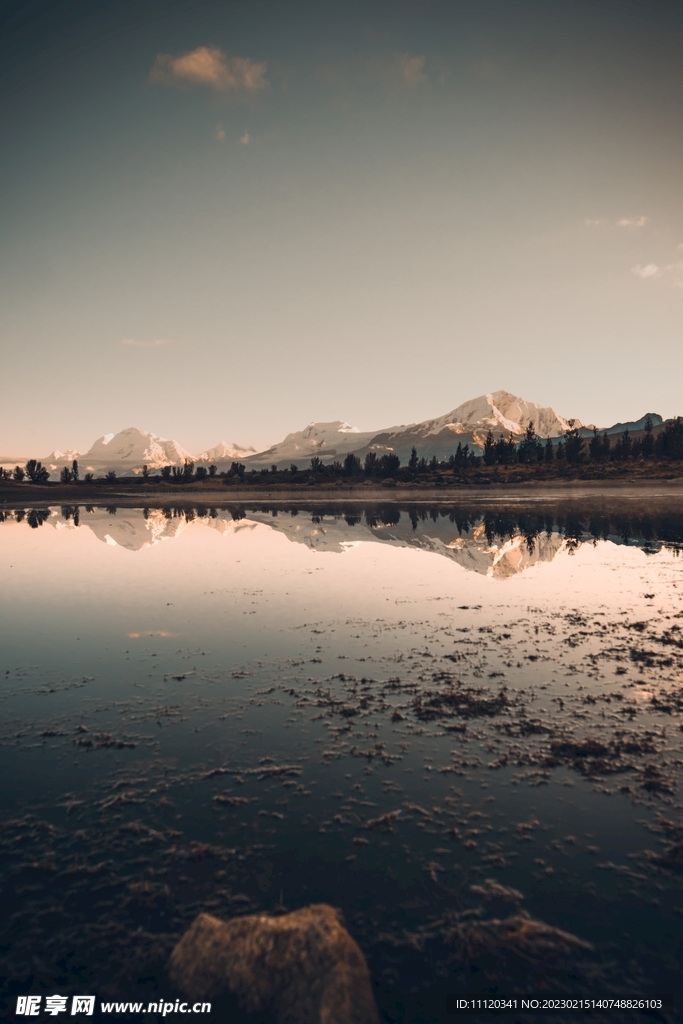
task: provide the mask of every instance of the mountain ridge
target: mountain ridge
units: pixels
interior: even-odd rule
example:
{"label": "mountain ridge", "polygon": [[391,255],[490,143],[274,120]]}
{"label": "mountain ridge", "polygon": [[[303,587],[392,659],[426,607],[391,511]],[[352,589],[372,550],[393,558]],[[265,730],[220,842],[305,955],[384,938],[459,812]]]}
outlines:
{"label": "mountain ridge", "polygon": [[[293,463],[303,467],[315,456],[324,462],[341,461],[350,453],[363,459],[370,451],[377,454],[396,453],[405,464],[414,446],[421,458],[447,460],[460,442],[480,451],[489,428],[497,436],[510,434],[520,439],[530,421],[541,439],[560,437],[569,427],[577,427],[585,437],[592,433],[593,425],[560,415],[552,408],[528,401],[507,391],[500,390],[465,401],[446,414],[416,423],[399,425],[372,431],[361,431],[342,420],[310,423],[301,430],[288,433],[284,439],[259,452],[253,447],[224,441],[193,456],[176,441],[133,427],[99,437],[86,452],[54,450],[41,460],[52,473],[70,465],[74,459],[78,460],[81,472],[103,473],[114,469],[117,473],[140,474],[145,465],[155,471],[166,465],[182,465],[186,459],[201,465],[215,464],[220,471],[227,469],[233,461],[243,462],[248,468],[287,467]],[[609,434],[643,428],[645,417],[603,428]],[[648,414],[656,426],[664,422],[659,414]]]}

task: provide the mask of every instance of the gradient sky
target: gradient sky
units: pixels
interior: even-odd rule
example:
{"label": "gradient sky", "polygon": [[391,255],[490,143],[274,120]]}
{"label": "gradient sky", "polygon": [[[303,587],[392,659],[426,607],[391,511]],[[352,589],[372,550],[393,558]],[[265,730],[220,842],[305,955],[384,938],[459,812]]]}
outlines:
{"label": "gradient sky", "polygon": [[312,420],[344,419],[365,430],[439,416],[469,398],[502,388],[599,426],[651,412],[683,414],[683,7],[679,1],[493,0],[290,2],[5,0],[0,13],[0,373],[0,453],[43,456],[53,447],[87,449],[97,436],[133,425],[173,438],[194,452],[223,439],[264,447]]}

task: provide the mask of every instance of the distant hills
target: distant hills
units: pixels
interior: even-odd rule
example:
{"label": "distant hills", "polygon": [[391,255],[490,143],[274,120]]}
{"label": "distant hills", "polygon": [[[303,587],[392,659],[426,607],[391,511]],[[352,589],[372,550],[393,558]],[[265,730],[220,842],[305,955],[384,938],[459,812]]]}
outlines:
{"label": "distant hills", "polygon": [[[193,455],[176,442],[133,427],[98,438],[87,452],[55,450],[41,460],[53,473],[77,459],[82,473],[94,472],[97,476],[113,469],[120,475],[139,474],[145,464],[153,471],[167,465],[182,465],[187,458],[199,465],[215,464],[221,472],[237,461],[255,469],[275,465],[281,469],[294,463],[303,468],[316,456],[326,463],[343,460],[347,454],[354,453],[362,459],[370,452],[398,454],[403,464],[408,461],[412,448],[416,448],[420,457],[446,460],[459,444],[468,444],[479,453],[489,428],[497,438],[502,434],[521,438],[530,421],[541,439],[558,438],[570,427],[578,427],[585,436],[592,434],[594,425],[561,416],[552,407],[544,407],[502,390],[467,401],[444,415],[418,423],[362,432],[343,421],[311,423],[302,430],[288,434],[282,441],[258,453],[254,448],[221,441],[214,447]],[[599,429],[611,434],[641,430],[646,420],[644,416],[639,419]],[[656,427],[663,422],[659,414],[648,414]],[[0,459],[3,465],[22,460]]]}

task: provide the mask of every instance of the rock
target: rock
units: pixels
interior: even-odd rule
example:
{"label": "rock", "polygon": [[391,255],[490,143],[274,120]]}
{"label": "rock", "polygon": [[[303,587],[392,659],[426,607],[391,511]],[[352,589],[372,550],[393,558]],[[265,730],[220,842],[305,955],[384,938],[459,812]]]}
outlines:
{"label": "rock", "polygon": [[215,999],[222,995],[233,994],[244,1012],[272,1013],[277,1021],[288,1024],[380,1024],[364,954],[344,927],[342,915],[330,905],[316,904],[282,916],[253,915],[235,918],[226,922],[205,913],[200,914],[173,950],[169,964],[169,975],[173,984],[193,1000]]}
{"label": "rock", "polygon": [[498,957],[511,953],[530,963],[548,963],[557,958],[569,957],[580,951],[590,951],[594,946],[574,935],[532,918],[525,911],[503,919],[494,919],[458,924],[448,936],[450,942],[456,945],[458,959],[466,963],[483,955]]}

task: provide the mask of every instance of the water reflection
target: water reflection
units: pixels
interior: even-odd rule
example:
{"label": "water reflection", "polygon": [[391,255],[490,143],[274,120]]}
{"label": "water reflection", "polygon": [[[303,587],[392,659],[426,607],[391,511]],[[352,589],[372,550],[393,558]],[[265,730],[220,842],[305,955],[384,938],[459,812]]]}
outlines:
{"label": "water reflection", "polygon": [[[93,993],[124,1001],[168,991],[165,967],[171,947],[201,909],[225,918],[326,902],[339,906],[368,959],[383,1020],[397,1024],[438,1024],[445,992],[558,991],[583,993],[680,991],[679,947],[683,902],[680,803],[683,786],[683,591],[680,559],[681,517],[676,508],[599,505],[426,506],[365,503],[361,505],[178,507],[71,506],[4,511],[0,537],[4,570],[0,601],[3,635],[0,752],[0,898],[5,916],[0,969],[16,993]],[[581,940],[569,950],[557,929]]]}
{"label": "water reflection", "polygon": [[219,507],[167,506],[136,508],[84,505],[0,511],[0,522],[16,521],[35,529],[46,524],[58,529],[86,527],[103,543],[137,552],[166,540],[174,539],[190,526],[204,526],[224,535],[251,529],[259,523],[283,535],[291,542],[306,545],[311,551],[342,553],[362,543],[380,543],[415,548],[448,558],[469,570],[503,580],[541,562],[550,562],[563,550],[573,553],[581,544],[601,540],[638,546],[648,555],[664,549],[678,554],[683,546],[683,513],[676,510],[612,510],[599,507],[568,505],[482,509],[463,505],[407,506],[388,504],[349,507],[322,505],[308,507],[258,504],[252,507],[229,505]]}

